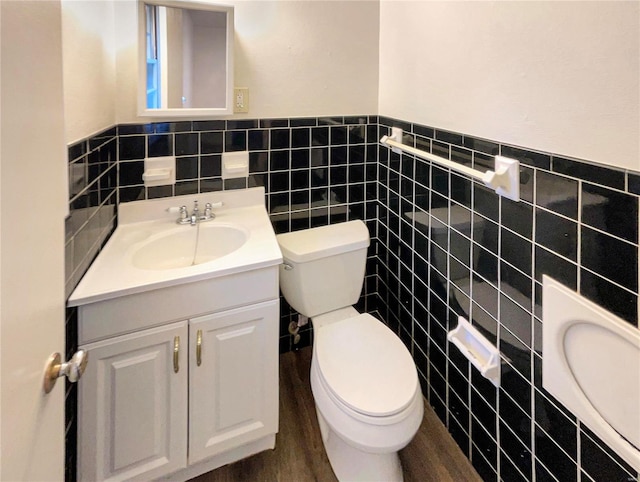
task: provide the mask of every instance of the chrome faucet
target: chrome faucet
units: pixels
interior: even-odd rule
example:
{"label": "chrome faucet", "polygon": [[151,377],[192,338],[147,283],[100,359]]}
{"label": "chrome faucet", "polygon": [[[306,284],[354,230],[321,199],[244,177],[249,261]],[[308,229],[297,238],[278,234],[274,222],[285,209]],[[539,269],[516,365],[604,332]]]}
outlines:
{"label": "chrome faucet", "polygon": [[[186,205],[179,208],[179,218],[175,221],[179,224],[184,225],[188,224],[195,226],[197,223],[209,221],[214,219],[215,215],[212,211],[213,205],[206,202],[204,212],[205,213],[201,214],[198,206],[198,201],[195,199],[193,209],[191,214],[189,215]],[[222,203],[216,203],[216,207],[222,206]]]}
{"label": "chrome faucet", "polygon": [[196,199],[194,202],[194,207],[192,213],[190,217],[190,223],[193,227],[199,220],[199,213],[198,202]]}

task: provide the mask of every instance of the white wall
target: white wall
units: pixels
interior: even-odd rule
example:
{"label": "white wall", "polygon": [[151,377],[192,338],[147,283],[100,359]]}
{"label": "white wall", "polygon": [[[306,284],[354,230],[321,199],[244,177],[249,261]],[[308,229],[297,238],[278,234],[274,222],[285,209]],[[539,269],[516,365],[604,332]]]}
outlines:
{"label": "white wall", "polygon": [[193,21],[191,15],[183,15],[183,45],[184,53],[182,58],[183,62],[182,82],[183,90],[183,95],[185,98],[184,107],[189,108],[194,107],[192,103],[193,95],[192,97],[193,73],[193,57],[192,53],[193,45]]}
{"label": "white wall", "polygon": [[640,171],[640,81],[640,2],[434,2],[430,1],[412,2],[381,0],[379,113],[383,115],[504,142]]}
{"label": "white wall", "polygon": [[377,109],[378,71],[378,41],[379,7],[377,1],[358,2],[350,1],[294,1],[268,2],[236,2],[236,85],[250,87],[251,109],[260,116],[304,116],[376,113]]}
{"label": "white wall", "polygon": [[115,83],[114,18],[112,1],[62,0],[63,56],[64,91],[66,139],[69,144],[113,125],[115,121]]}
{"label": "white wall", "polygon": [[183,43],[183,28],[184,18],[183,11],[180,9],[166,8],[167,26],[167,57],[172,61],[162,62],[163,71],[167,69],[167,81],[162,87],[162,93],[167,96],[167,102],[165,105],[170,108],[177,108],[182,107],[183,87],[183,54],[184,50]]}
{"label": "white wall", "polygon": [[[253,118],[364,114],[377,112],[378,66],[378,32],[379,10],[377,1],[246,1],[238,0],[233,2],[217,2],[235,5],[235,85],[250,88],[250,112],[235,117]],[[117,88],[116,119],[118,123],[143,122],[148,119],[137,117],[136,109],[137,81],[136,33],[137,29],[135,1],[115,1],[117,64]]]}
{"label": "white wall", "polygon": [[[639,2],[509,2],[365,1],[237,1],[227,2],[235,5],[235,86],[250,87],[250,113],[233,116],[243,118],[336,115],[375,113],[504,142],[640,171],[640,26]],[[63,0],[67,141],[76,140],[110,124],[148,121],[137,116],[137,18],[135,0],[79,1]],[[115,45],[115,74],[109,48],[109,41]],[[115,102],[108,101],[115,76]],[[115,41],[108,38],[115,22]]]}
{"label": "white wall", "polygon": [[194,107],[225,107],[227,98],[225,86],[226,82],[226,28],[222,28],[198,25],[194,22],[193,27],[192,48],[190,52],[193,57],[191,64],[193,69],[192,102]]}

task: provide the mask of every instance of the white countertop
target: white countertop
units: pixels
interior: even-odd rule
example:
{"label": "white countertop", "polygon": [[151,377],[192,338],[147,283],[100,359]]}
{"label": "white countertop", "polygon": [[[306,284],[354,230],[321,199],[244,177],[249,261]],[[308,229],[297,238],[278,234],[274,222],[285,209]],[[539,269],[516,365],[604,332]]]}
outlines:
{"label": "white countertop", "polygon": [[[282,263],[282,256],[267,212],[264,206],[264,188],[255,188],[122,203],[119,207],[119,225],[68,300],[68,306],[78,306],[179,284],[183,284],[276,265]],[[249,235],[245,244],[232,253],[208,262],[187,267],[161,270],[137,269],[131,262],[132,253],[153,236],[168,230],[182,229],[191,230],[197,229],[189,225],[179,226],[174,222],[179,215],[165,211],[169,207],[185,205],[191,213],[194,200],[198,200],[201,210],[207,202],[215,203],[221,201],[225,204],[220,208],[214,208],[215,219],[201,225],[217,224],[238,226]]]}

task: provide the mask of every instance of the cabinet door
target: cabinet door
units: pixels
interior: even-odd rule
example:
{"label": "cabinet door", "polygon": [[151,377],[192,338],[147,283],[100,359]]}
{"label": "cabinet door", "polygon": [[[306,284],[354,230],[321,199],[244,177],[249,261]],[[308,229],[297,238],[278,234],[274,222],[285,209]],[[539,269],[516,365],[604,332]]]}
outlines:
{"label": "cabinet door", "polygon": [[[278,300],[190,320],[190,372],[189,403],[190,407],[189,430],[189,460],[190,464],[277,432],[278,422],[278,319],[279,307]],[[199,337],[201,341],[201,359],[198,365],[197,354]]]}
{"label": "cabinet door", "polygon": [[[88,350],[90,362],[79,385],[79,410],[78,477],[82,480],[149,480],[172,472],[186,466],[188,393],[187,386],[188,323],[184,321],[87,345],[81,348]],[[177,360],[173,359],[177,343]]]}

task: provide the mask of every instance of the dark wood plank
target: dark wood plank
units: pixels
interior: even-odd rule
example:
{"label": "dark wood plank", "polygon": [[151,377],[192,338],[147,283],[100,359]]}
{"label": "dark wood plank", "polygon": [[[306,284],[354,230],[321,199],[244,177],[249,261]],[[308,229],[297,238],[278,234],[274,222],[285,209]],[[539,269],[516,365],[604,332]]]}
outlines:
{"label": "dark wood plank", "polygon": [[[283,354],[280,358],[280,421],[275,450],[261,453],[230,465],[225,466],[196,478],[191,482],[242,482],[246,481],[311,482],[337,482],[324,451],[309,382],[309,375],[312,351],[310,347],[299,351]],[[411,443],[400,452],[406,482],[482,482],[470,463],[462,453],[429,405],[425,403],[425,415],[419,431]]]}
{"label": "dark wood plank", "polygon": [[425,407],[423,421],[419,430],[409,445],[399,452],[400,457],[403,467],[405,482],[483,482],[467,458],[466,458],[434,411],[425,400]]}

